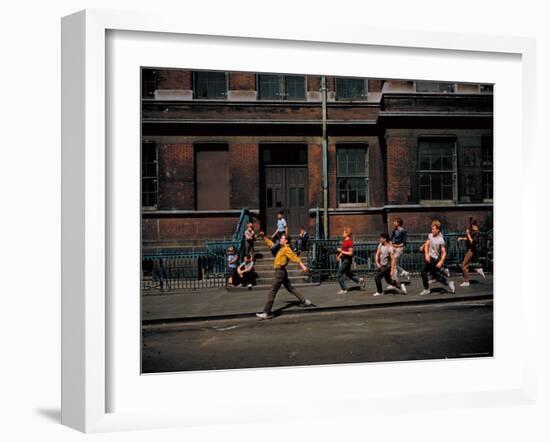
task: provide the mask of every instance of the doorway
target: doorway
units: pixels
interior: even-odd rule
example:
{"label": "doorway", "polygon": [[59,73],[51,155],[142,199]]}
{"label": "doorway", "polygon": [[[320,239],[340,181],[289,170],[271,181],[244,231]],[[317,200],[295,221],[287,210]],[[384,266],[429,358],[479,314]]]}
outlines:
{"label": "doorway", "polygon": [[262,223],[267,234],[271,234],[275,230],[277,213],[282,210],[286,219],[290,235],[296,236],[303,225],[308,231],[309,207],[307,195],[308,191],[307,145],[301,144],[270,144],[262,146],[263,181],[262,192]]}

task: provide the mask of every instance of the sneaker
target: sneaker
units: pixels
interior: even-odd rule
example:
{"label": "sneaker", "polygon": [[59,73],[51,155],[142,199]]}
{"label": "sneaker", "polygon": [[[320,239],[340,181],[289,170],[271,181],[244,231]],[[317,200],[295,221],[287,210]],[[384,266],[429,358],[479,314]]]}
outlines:
{"label": "sneaker", "polygon": [[433,284],[437,281],[434,279],[429,279],[428,282],[428,284]]}
{"label": "sneaker", "polygon": [[347,290],[340,290],[340,291],[336,293],[339,295],[347,294]]}
{"label": "sneaker", "polygon": [[455,289],[455,285],[453,281],[450,281],[448,285],[449,288],[451,293],[454,294],[456,292]]}
{"label": "sneaker", "polygon": [[479,275],[483,277],[483,279],[486,279],[486,277],[482,268],[478,268],[477,270],[476,268],[476,271]]}
{"label": "sneaker", "polygon": [[448,268],[444,268],[443,271],[445,275],[449,278],[450,276],[450,272]]}
{"label": "sneaker", "polygon": [[268,318],[268,314],[264,312],[262,313],[256,313],[256,317],[262,320],[266,320]]}
{"label": "sneaker", "polygon": [[366,280],[364,278],[360,278],[359,284],[361,289],[361,290],[365,290],[366,286]]}
{"label": "sneaker", "polygon": [[396,290],[396,287],[394,285],[388,284],[390,285],[387,285],[386,289],[389,290]]}
{"label": "sneaker", "polygon": [[419,295],[427,295],[431,294],[431,291],[428,289],[426,289],[422,291]]}
{"label": "sneaker", "polygon": [[308,307],[313,305],[311,301],[309,299],[305,299],[304,304],[303,302],[302,306]]}
{"label": "sneaker", "polygon": [[400,286],[402,292],[405,294],[407,293],[407,290],[405,284],[402,283]]}
{"label": "sneaker", "polygon": [[372,295],[373,296],[377,297],[375,296],[381,296],[384,294],[382,293],[377,292]]}
{"label": "sneaker", "polygon": [[459,285],[462,287],[469,287],[470,285],[470,283],[466,281],[462,283]]}
{"label": "sneaker", "polygon": [[248,290],[252,290],[252,284],[248,284],[247,288],[248,286]]}

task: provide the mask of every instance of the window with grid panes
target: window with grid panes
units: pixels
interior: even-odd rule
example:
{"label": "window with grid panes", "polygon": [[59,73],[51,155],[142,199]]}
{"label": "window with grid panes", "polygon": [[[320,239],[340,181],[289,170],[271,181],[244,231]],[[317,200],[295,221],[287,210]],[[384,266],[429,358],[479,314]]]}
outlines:
{"label": "window with grid panes", "polygon": [[455,139],[425,139],[419,141],[419,175],[420,199],[428,201],[447,200],[455,200],[453,176],[456,172],[454,155],[455,151]]}
{"label": "window with grid panes", "polygon": [[363,78],[336,78],[336,100],[362,100],[366,99],[367,95],[367,80]]}
{"label": "window with grid panes", "polygon": [[483,196],[485,200],[493,200],[493,140],[492,136],[482,136],[482,174]]}
{"label": "window with grid panes", "polygon": [[258,74],[258,96],[260,100],[305,100],[306,96],[306,83],[305,76],[301,75],[290,75],[268,74]]}
{"label": "window with grid panes", "polygon": [[194,98],[199,99],[224,99],[227,95],[227,87],[226,72],[203,72],[199,71],[194,73]]}
{"label": "window with grid panes", "polygon": [[158,178],[157,155],[157,144],[150,142],[144,142],[142,145],[142,184],[141,188],[142,200],[142,207],[153,208],[157,208],[158,194]]}
{"label": "window with grid panes", "polygon": [[337,145],[337,181],[338,205],[357,204],[368,204],[368,168],[367,145],[345,145]]}
{"label": "window with grid panes", "polygon": [[423,81],[416,81],[416,92],[454,92],[455,88],[454,83],[443,82]]}

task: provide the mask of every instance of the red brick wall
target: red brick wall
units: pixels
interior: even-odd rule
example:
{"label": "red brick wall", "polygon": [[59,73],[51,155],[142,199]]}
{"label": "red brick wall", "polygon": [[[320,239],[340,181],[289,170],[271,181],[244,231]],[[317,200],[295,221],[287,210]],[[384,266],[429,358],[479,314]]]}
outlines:
{"label": "red brick wall", "polygon": [[371,92],[381,92],[382,88],[382,80],[378,80],[370,79],[368,81],[368,91]]}
{"label": "red brick wall", "polygon": [[333,208],[337,208],[337,193],[338,191],[336,185],[337,172],[336,165],[336,144],[329,144],[328,147],[328,193],[329,207]]}
{"label": "red brick wall", "polygon": [[253,73],[241,73],[233,72],[229,74],[229,90],[248,90],[252,91],[256,90],[256,75]]}
{"label": "red brick wall", "polygon": [[310,91],[315,92],[319,92],[321,87],[321,77],[319,76],[307,76],[307,90]]}
{"label": "red brick wall", "polygon": [[192,72],[190,71],[179,70],[173,69],[175,70],[157,70],[157,85],[158,89],[180,89],[190,90],[192,87]]}
{"label": "red brick wall", "polygon": [[159,147],[158,155],[159,163],[159,209],[193,210],[195,205],[194,164],[193,144],[164,144]]}
{"label": "red brick wall", "polygon": [[310,144],[308,147],[308,202],[310,207],[313,208],[317,205],[322,208],[323,204],[322,183],[322,145],[318,144]]}
{"label": "red brick wall", "polygon": [[411,193],[411,182],[409,172],[409,166],[410,160],[409,155],[409,151],[406,137],[390,137],[386,140],[387,146],[387,182],[388,204],[405,204],[410,201]]}
{"label": "red brick wall", "polygon": [[368,143],[369,167],[369,203],[370,207],[379,207],[385,205],[386,198],[385,191],[384,162],[383,163],[382,152],[379,141],[377,140],[372,140]]}
{"label": "red brick wall", "polygon": [[254,143],[239,143],[230,145],[230,181],[231,185],[230,200],[230,207],[233,209],[240,209],[244,207],[257,209],[259,206],[259,196],[260,192],[259,177],[259,151],[258,144]]}
{"label": "red brick wall", "polygon": [[388,214],[388,224],[391,226],[394,219],[398,216],[403,219],[404,226],[408,232],[415,233],[429,233],[432,219],[438,219],[442,224],[443,231],[459,232],[464,231],[468,225],[470,216],[477,219],[480,230],[484,231],[493,228],[493,216],[492,209],[472,211],[463,211],[444,209],[431,209],[424,212],[395,212]]}
{"label": "red brick wall", "polygon": [[333,213],[329,215],[329,237],[336,237],[341,236],[344,227],[351,227],[354,236],[378,234],[386,230],[385,229],[382,214],[335,214]]}

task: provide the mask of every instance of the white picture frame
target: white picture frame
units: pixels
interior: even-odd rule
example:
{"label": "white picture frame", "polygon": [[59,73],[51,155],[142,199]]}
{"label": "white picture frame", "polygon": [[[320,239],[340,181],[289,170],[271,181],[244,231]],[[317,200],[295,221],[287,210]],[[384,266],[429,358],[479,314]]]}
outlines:
{"label": "white picture frame", "polygon": [[[387,30],[334,25],[330,28],[256,24],[235,28],[231,24],[209,23],[205,20],[182,22],[175,16],[87,10],[65,17],[62,22],[62,121],[62,423],[83,432],[92,432],[194,425],[206,425],[211,422],[248,422],[294,418],[292,412],[281,408],[276,400],[273,407],[257,407],[245,394],[235,409],[242,414],[236,416],[222,411],[206,415],[203,407],[197,406],[194,411],[175,407],[111,411],[108,397],[114,386],[110,374],[113,358],[109,332],[113,319],[109,297],[111,256],[109,246],[117,230],[110,228],[114,199],[109,181],[112,171],[107,145],[110,134],[106,131],[108,89],[105,74],[108,55],[106,37],[109,32],[148,32],[174,36],[233,38],[284,47],[302,44],[327,44],[341,51],[356,47],[399,48],[403,51],[422,49],[440,54],[465,52],[475,54],[481,60],[484,54],[499,54],[521,58],[521,89],[520,106],[515,115],[521,118],[520,137],[522,166],[525,172],[536,161],[534,139],[535,67],[535,45],[532,39],[524,38]],[[427,409],[498,405],[502,403],[533,404],[536,396],[535,339],[527,339],[513,378],[501,388],[477,389],[452,394],[436,390],[411,396],[390,394],[377,396],[376,402],[362,391],[352,396],[328,388],[326,398],[314,397],[309,400],[308,416],[321,417],[331,412],[365,414],[382,409],[388,412],[417,408]],[[526,277],[521,294],[522,337],[535,337],[536,298],[535,281]],[[516,192],[522,201],[521,225],[536,218],[535,176],[524,173],[524,181]],[[194,381],[201,383],[206,378],[218,383],[242,381],[243,371],[195,375]],[[521,245],[520,257],[522,265],[518,278],[529,274],[528,260],[531,252]],[[250,371],[251,384],[264,382],[266,370]],[[340,366],[319,369],[327,376],[337,376]],[[365,368],[360,364],[346,369],[358,377]],[[299,376],[300,369],[284,369],[283,376]],[[377,364],[387,370],[400,370],[393,365]],[[499,100],[497,84],[495,100],[497,121]],[[164,378],[165,384],[176,381],[175,377]],[[441,366],[441,370],[451,371],[460,369]],[[496,160],[496,175],[500,166]]]}

